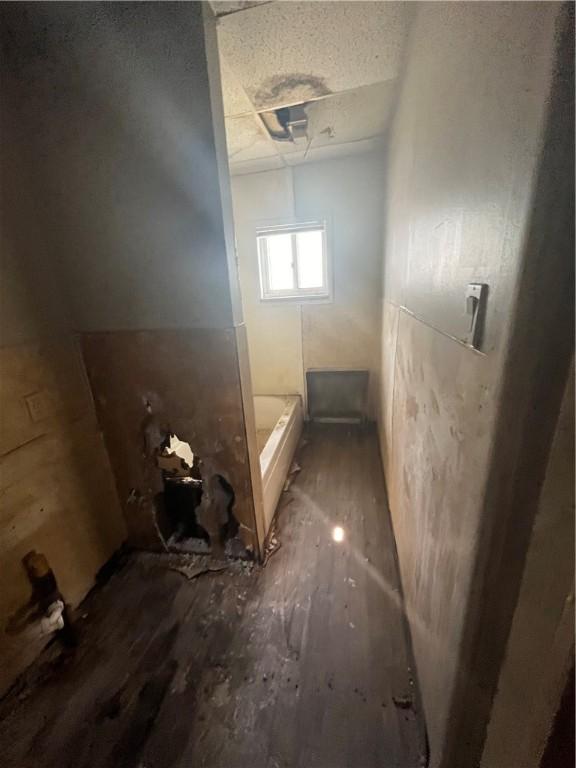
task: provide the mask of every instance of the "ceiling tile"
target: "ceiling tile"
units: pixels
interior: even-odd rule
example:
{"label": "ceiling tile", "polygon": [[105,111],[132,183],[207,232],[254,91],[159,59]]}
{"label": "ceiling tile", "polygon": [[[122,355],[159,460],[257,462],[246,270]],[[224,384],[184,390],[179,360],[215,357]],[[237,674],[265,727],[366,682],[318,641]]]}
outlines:
{"label": "ceiling tile", "polygon": [[222,55],[231,66],[250,99],[258,109],[273,108],[394,78],[398,72],[401,49],[404,41],[409,3],[385,2],[277,2],[259,5],[248,12],[235,13],[219,18],[218,35]]}
{"label": "ceiling tile", "polygon": [[[346,143],[381,135],[386,129],[391,113],[395,87],[395,81],[387,81],[329,97],[309,104],[304,108],[309,119],[307,133],[313,147]],[[283,154],[301,151],[301,145],[288,142],[277,142],[278,151]]]}
{"label": "ceiling tile", "polygon": [[236,117],[229,117],[225,119],[226,134],[229,162],[239,162],[259,158],[263,158],[277,155],[276,145],[265,135],[263,130],[258,123],[259,119],[252,115]]}
{"label": "ceiling tile", "polygon": [[381,137],[366,139],[345,143],[321,146],[316,148],[312,145],[307,152],[302,150],[289,154],[284,155],[283,158],[287,165],[292,166],[301,164],[307,162],[315,162],[372,151],[377,147],[379,147],[382,141]]}
{"label": "ceiling tile", "polygon": [[286,167],[281,157],[277,156],[240,162],[230,162],[229,167],[231,176],[242,175],[252,173],[257,173],[265,171],[280,169]]}
{"label": "ceiling tile", "polygon": [[229,0],[211,0],[210,4],[216,16],[220,16],[247,10],[255,6],[272,1],[270,0]]}
{"label": "ceiling tile", "polygon": [[225,116],[234,116],[249,113],[253,111],[252,105],[239,82],[225,58],[221,54],[220,59],[220,71],[224,112]]}

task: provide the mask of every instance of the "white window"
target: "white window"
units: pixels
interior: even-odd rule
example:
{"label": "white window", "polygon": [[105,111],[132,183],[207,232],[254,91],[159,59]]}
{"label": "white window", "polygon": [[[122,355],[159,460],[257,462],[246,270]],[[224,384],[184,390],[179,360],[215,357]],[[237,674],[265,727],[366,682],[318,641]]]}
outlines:
{"label": "white window", "polygon": [[303,224],[280,226],[257,230],[257,238],[260,274],[261,298],[265,300],[298,298],[305,299],[317,299],[330,297],[326,240],[326,228],[324,223],[314,222]]}

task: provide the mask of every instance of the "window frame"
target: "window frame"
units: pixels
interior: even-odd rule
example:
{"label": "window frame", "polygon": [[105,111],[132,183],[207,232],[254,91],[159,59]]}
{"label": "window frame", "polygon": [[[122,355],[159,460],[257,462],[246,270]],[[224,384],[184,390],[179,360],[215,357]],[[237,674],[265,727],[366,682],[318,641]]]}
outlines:
{"label": "window frame", "polygon": [[[328,230],[326,221],[322,220],[317,221],[297,222],[258,227],[256,231],[256,240],[259,271],[260,293],[260,300],[265,302],[278,301],[284,302],[289,301],[323,302],[330,301],[332,297],[331,276],[328,243]],[[322,269],[323,283],[322,287],[304,288],[299,287],[298,233],[311,231],[322,231]],[[270,289],[269,263],[266,237],[279,234],[291,234],[292,267],[295,287],[291,289]]]}

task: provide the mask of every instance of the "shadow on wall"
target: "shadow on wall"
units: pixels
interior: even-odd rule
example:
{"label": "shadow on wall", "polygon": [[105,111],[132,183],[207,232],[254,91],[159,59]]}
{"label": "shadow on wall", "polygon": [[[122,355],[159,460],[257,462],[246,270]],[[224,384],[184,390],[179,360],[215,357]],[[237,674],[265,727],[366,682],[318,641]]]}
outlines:
{"label": "shadow on wall", "polygon": [[77,605],[93,585],[96,573],[126,538],[126,529],[103,440],[99,430],[80,352],[73,336],[55,264],[56,260],[45,237],[51,226],[38,192],[35,171],[31,166],[22,109],[23,93],[17,74],[7,65],[2,74],[2,129],[0,133],[0,158],[2,166],[2,185],[14,193],[1,199],[2,255],[0,262],[0,369],[3,377],[0,392],[0,435],[2,518],[0,525],[0,554],[3,576],[0,598],[0,695],[37,654],[48,637],[38,632],[38,622],[24,623],[14,635],[3,631],[15,613],[30,608],[31,584],[21,560],[33,550],[45,554],[66,604]]}
{"label": "shadow on wall", "polygon": [[[452,730],[447,746],[447,762],[464,758],[475,765],[485,743],[486,730],[505,653],[509,656],[519,652],[516,647],[507,647],[514,613],[517,609],[522,580],[526,574],[530,542],[542,500],[542,492],[564,393],[570,374],[574,344],[574,7],[566,5],[556,19],[556,48],[553,78],[527,233],[522,252],[519,283],[508,354],[504,365],[492,455],[483,498],[482,523],[478,536],[478,555],[471,581],[473,589],[468,601],[457,684],[451,705],[452,720],[459,725]],[[573,479],[566,504],[573,510]],[[573,648],[556,647],[556,654],[573,653]],[[543,608],[531,606],[539,614]]]}

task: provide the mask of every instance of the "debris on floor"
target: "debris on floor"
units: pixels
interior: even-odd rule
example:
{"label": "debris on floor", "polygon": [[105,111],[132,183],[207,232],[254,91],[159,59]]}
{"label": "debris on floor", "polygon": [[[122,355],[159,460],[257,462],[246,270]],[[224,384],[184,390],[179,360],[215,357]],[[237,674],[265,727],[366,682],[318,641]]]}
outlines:
{"label": "debris on floor", "polygon": [[250,575],[255,567],[254,561],[242,559],[229,559],[223,560],[214,558],[208,554],[164,553],[139,552],[135,555],[135,559],[147,567],[169,570],[179,573],[188,580],[195,580],[198,576],[208,573],[217,573],[225,571]]}
{"label": "debris on floor", "polygon": [[189,580],[191,580],[205,573],[223,571],[228,567],[227,563],[209,563],[211,562],[202,563],[192,562],[185,565],[177,566],[169,566],[170,570],[176,571],[184,576]]}
{"label": "debris on floor", "polygon": [[264,554],[263,565],[265,566],[270,558],[280,549],[281,545],[277,535],[276,523],[275,520],[272,524],[265,548]]}
{"label": "debris on floor", "polygon": [[233,573],[240,573],[248,575],[251,575],[254,570],[257,569],[256,563],[252,560],[240,559],[229,561],[228,565],[228,569]]}
{"label": "debris on floor", "polygon": [[[364,431],[358,437],[362,449],[351,464],[342,427],[317,425],[305,470],[296,476],[292,489],[297,503],[285,508],[286,494],[270,530],[268,558],[274,551],[274,560],[266,569],[254,561],[163,551],[126,553],[126,562],[106,584],[98,586],[78,608],[78,614],[90,614],[85,622],[75,621],[81,642],[74,653],[52,642],[0,706],[0,752],[4,768],[76,768],[80,767],[166,768],[184,765],[269,768],[312,766],[371,768],[394,765],[415,768],[424,749],[414,669],[405,640],[404,620],[396,605],[381,597],[378,585],[364,576],[362,559],[342,558],[334,546],[315,546],[326,539],[327,522],[316,510],[323,507],[334,525],[350,514],[346,532],[363,553],[374,544],[374,568],[389,575],[393,587],[398,584],[391,524],[382,525],[383,506],[364,499],[366,476],[385,497],[376,432]],[[367,511],[365,525],[349,506],[353,499]],[[370,636],[391,639],[382,643],[364,642]],[[377,541],[368,535],[378,530]]]}
{"label": "debris on floor", "polygon": [[239,536],[229,539],[225,542],[224,553],[227,558],[246,560],[250,560],[252,556]]}
{"label": "debris on floor", "polygon": [[177,551],[185,553],[190,556],[197,555],[210,552],[210,543],[205,539],[199,537],[187,536],[179,529],[165,542],[170,551]]}
{"label": "debris on floor", "polygon": [[226,561],[216,560],[209,555],[164,553],[139,552],[135,556],[135,560],[141,564],[146,568],[171,570],[179,573],[187,579],[192,580],[203,574],[211,572],[220,572],[227,569],[231,563]]}
{"label": "debris on floor", "polygon": [[294,479],[295,475],[299,473],[302,468],[297,462],[293,462],[289,471],[283,490],[284,492],[288,491]]}

